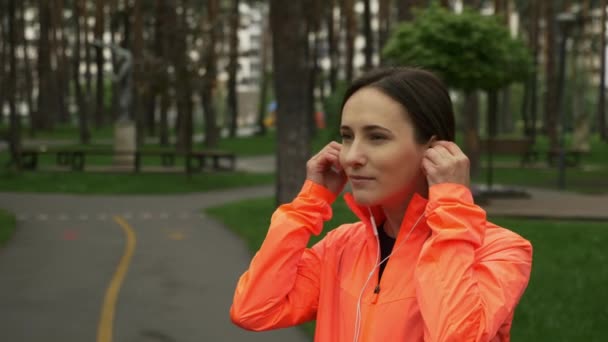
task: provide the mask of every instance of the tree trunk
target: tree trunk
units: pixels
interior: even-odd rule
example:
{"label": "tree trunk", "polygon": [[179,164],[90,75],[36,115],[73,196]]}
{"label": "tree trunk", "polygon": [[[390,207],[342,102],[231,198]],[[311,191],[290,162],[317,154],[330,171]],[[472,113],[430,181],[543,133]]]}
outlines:
{"label": "tree trunk", "polygon": [[326,8],[328,40],[329,68],[329,82],[332,93],[336,90],[337,84],[338,75],[339,57],[337,38],[336,26],[334,14],[335,4],[335,0],[329,0]]}
{"label": "tree trunk", "polygon": [[167,6],[167,2],[163,0],[157,0],[156,6],[157,10],[156,18],[158,21],[157,49],[157,53],[161,60],[160,85],[159,84],[160,100],[160,127],[159,138],[161,146],[169,146],[169,122],[168,113],[171,103],[169,95],[170,80],[168,71],[171,57],[171,45],[172,37],[170,33],[170,27],[174,27],[175,21],[175,12]]}
{"label": "tree trunk", "polygon": [[549,138],[550,147],[554,149],[558,148],[557,126],[558,100],[556,97],[557,87],[557,83],[555,59],[555,34],[554,5],[552,0],[543,1],[544,7],[545,31],[545,73],[546,77],[545,82],[546,89],[545,98],[545,111],[544,115],[545,121],[545,129]]}
{"label": "tree trunk", "polygon": [[82,13],[83,19],[82,23],[83,27],[83,45],[82,45],[85,55],[85,74],[86,96],[88,103],[89,108],[93,107],[91,99],[92,95],[92,79],[91,64],[92,66],[90,39],[89,40],[90,31],[88,22],[89,16],[88,1],[83,0],[82,7]]}
{"label": "tree trunk", "polygon": [[574,28],[574,35],[572,40],[571,55],[569,66],[571,78],[570,82],[572,85],[572,101],[570,106],[572,115],[572,124],[573,130],[571,147],[576,150],[587,151],[590,149],[589,138],[590,127],[589,122],[589,114],[587,108],[586,95],[589,91],[588,87],[589,81],[584,61],[586,52],[584,46],[586,42],[585,35],[585,21],[587,14],[588,1],[583,0],[582,18],[581,23]]}
{"label": "tree trunk", "polygon": [[67,55],[68,34],[68,30],[64,22],[63,12],[65,0],[56,0],[54,15],[54,21],[57,32],[61,31],[61,35],[57,37],[55,52],[57,63],[57,68],[56,72],[58,85],[56,90],[59,101],[59,112],[56,117],[59,122],[66,124],[70,122],[69,97],[70,82],[69,81],[69,63]]}
{"label": "tree trunk", "polygon": [[[232,0],[232,6],[230,18],[230,33],[229,56],[228,75],[229,73],[228,84],[227,107],[229,119],[229,133],[230,137],[235,137],[237,133],[238,117],[238,107],[236,83],[237,74],[238,58],[239,53],[238,48],[238,32],[240,20],[240,15],[239,10],[240,0]],[[262,73],[259,74],[263,77]]]}
{"label": "tree trunk", "polygon": [[[103,57],[104,47],[96,47],[96,65],[97,69],[96,80],[96,95],[95,97],[96,101],[94,119],[95,117],[95,124],[96,128],[100,128],[103,124],[105,115],[104,110],[104,96],[105,92],[104,85],[104,55]],[[102,42],[103,38],[105,23],[105,17],[104,12],[105,4],[105,0],[97,0],[96,3],[95,26],[94,31],[95,40]]]}
{"label": "tree trunk", "polygon": [[372,28],[371,0],[364,0],[364,26],[365,46],[364,51],[365,61],[364,68],[366,71],[372,69],[373,65],[374,42]]}
{"label": "tree trunk", "polygon": [[[524,118],[525,134],[534,141],[536,140],[537,112],[538,112],[537,99],[538,74],[539,54],[539,44],[540,6],[540,2],[535,2],[531,4],[530,27],[529,31],[530,33],[529,43],[532,54],[534,68],[526,85],[526,92],[529,105],[524,108]],[[525,114],[529,112],[529,116]]]}
{"label": "tree trunk", "polygon": [[[7,38],[9,33],[4,34],[9,30],[4,28],[4,13],[9,13],[7,8],[4,7],[8,5],[4,3],[0,3],[0,68],[0,124],[4,124],[4,110],[5,100],[7,99],[8,91],[8,83],[5,69],[6,61],[6,53],[7,55],[10,47],[7,47],[9,39]],[[8,139],[8,136],[5,138]]]}
{"label": "tree trunk", "polygon": [[378,51],[381,52],[387,41],[389,36],[391,24],[390,19],[391,0],[379,0],[378,19]]}
{"label": "tree trunk", "polygon": [[21,169],[21,160],[20,156],[21,148],[21,138],[20,134],[21,130],[20,125],[20,118],[17,112],[16,103],[17,76],[16,72],[17,66],[16,53],[17,49],[16,10],[15,0],[9,0],[8,5],[8,29],[9,51],[9,72],[8,87],[9,91],[8,98],[10,114],[9,145],[11,156],[11,161],[18,171]]}
{"label": "tree trunk", "polygon": [[344,73],[346,82],[350,84],[353,79],[354,75],[354,67],[355,45],[355,39],[357,35],[357,25],[355,13],[355,0],[343,0],[343,11],[345,19],[346,31],[346,41],[345,64],[345,69]]}
{"label": "tree trunk", "polygon": [[478,175],[480,171],[480,151],[479,128],[479,97],[476,91],[465,92],[462,117],[463,117],[464,143],[464,149],[470,161],[470,166],[471,174],[473,177]]}
{"label": "tree trunk", "polygon": [[413,13],[412,8],[423,8],[428,6],[428,0],[398,0],[397,11],[398,21],[409,21],[413,19]]}
{"label": "tree trunk", "polygon": [[216,121],[216,114],[213,96],[213,93],[216,86],[217,70],[217,56],[216,52],[217,44],[217,30],[219,26],[217,22],[219,20],[219,4],[218,0],[208,0],[207,22],[209,26],[208,42],[205,57],[205,68],[206,72],[203,78],[203,84],[201,94],[204,109],[205,129],[205,138],[204,145],[209,148],[216,147],[220,136]]}
{"label": "tree trunk", "polygon": [[[110,25],[110,41],[112,45],[116,45],[116,36],[118,29],[118,22],[119,18],[118,7],[118,0],[109,0],[110,10],[109,9]],[[110,121],[114,122],[118,116],[119,109],[118,96],[118,90],[116,82],[112,82],[111,91],[111,98]],[[112,69],[113,74],[116,74],[118,72],[117,59],[116,53],[113,48],[111,51]]]}
{"label": "tree trunk", "polygon": [[143,78],[144,72],[144,65],[143,54],[144,48],[143,25],[142,0],[134,0],[133,5],[133,49],[132,47],[133,54],[134,80],[133,117],[136,129],[136,140],[138,148],[144,143],[145,136],[143,126],[143,119],[144,101],[146,89]]}
{"label": "tree trunk", "polygon": [[270,34],[268,28],[268,16],[265,10],[262,16],[262,31],[261,54],[261,71],[260,84],[258,110],[257,125],[256,135],[266,135],[266,126],[265,124],[268,87],[269,72],[268,70],[269,58],[268,58],[270,42]]}
{"label": "tree trunk", "polygon": [[52,105],[53,101],[53,88],[51,66],[50,43],[51,20],[50,5],[48,0],[39,0],[39,10],[40,30],[38,50],[38,79],[39,85],[38,90],[38,113],[32,118],[34,119],[31,124],[31,128],[33,132],[40,130],[44,130],[49,128],[48,118],[51,116],[56,108]]}
{"label": "tree trunk", "polygon": [[463,0],[463,5],[476,10],[479,10],[481,6],[482,0]]}
{"label": "tree trunk", "polygon": [[[26,29],[25,12],[25,2],[21,0],[19,9],[20,31],[20,41],[21,41],[23,57],[22,57],[24,69],[25,77],[25,87],[24,92],[27,105],[28,109],[28,115],[31,119],[33,113],[35,109],[34,101],[32,92],[33,88],[33,81],[32,70],[29,57],[28,50],[29,45],[25,33]],[[1,101],[0,103],[0,108],[2,108]],[[0,64],[4,66],[4,63]]]}
{"label": "tree trunk", "polygon": [[496,136],[497,132],[497,120],[496,115],[498,108],[498,94],[496,90],[491,90],[487,92],[488,98],[488,108],[487,118],[488,143],[489,147],[487,171],[487,183],[488,189],[491,189],[493,185],[493,158],[492,147],[493,141]]}
{"label": "tree trunk", "polygon": [[81,0],[77,0],[73,2],[74,9],[75,41],[74,53],[72,57],[73,59],[73,70],[72,74],[78,109],[79,127],[79,136],[81,144],[90,144],[90,131],[88,119],[88,105],[83,93],[82,84],[80,76],[80,63],[81,41],[81,32],[80,25],[82,2]]}
{"label": "tree trunk", "polygon": [[[497,123],[498,125],[497,132],[504,133],[510,133],[514,130],[513,115],[511,108],[511,85],[506,85],[499,93],[497,109],[498,118]],[[495,0],[495,12],[501,19],[507,30],[509,26],[509,15],[511,12],[509,4],[511,0]]]}
{"label": "tree trunk", "polygon": [[605,108],[606,104],[606,81],[605,77],[606,71],[606,0],[601,0],[600,3],[601,16],[600,23],[601,30],[600,35],[600,81],[599,90],[598,113],[598,122],[600,137],[604,142],[608,142],[608,128],[606,124],[606,112]]}
{"label": "tree trunk", "polygon": [[303,10],[301,2],[287,2],[283,0],[270,0],[270,24],[273,35],[273,53],[275,92],[278,103],[277,116],[278,147],[277,152],[277,166],[278,176],[276,184],[276,198],[277,204],[285,203],[291,201],[298,192],[305,178],[306,170],[305,166],[310,154],[309,136],[306,124],[307,92],[307,82],[308,72],[305,49],[307,43],[306,30],[306,24],[301,16]]}

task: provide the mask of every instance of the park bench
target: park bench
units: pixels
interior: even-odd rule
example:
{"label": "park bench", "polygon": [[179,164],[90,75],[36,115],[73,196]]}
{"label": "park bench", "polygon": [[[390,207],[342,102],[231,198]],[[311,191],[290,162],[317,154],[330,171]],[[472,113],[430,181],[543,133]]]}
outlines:
{"label": "park bench", "polygon": [[38,168],[39,157],[44,154],[55,155],[56,165],[69,167],[75,171],[84,171],[87,156],[115,156],[120,155],[133,156],[133,169],[136,173],[141,171],[141,161],[143,156],[160,156],[161,160],[161,165],[167,167],[175,165],[175,161],[176,157],[181,156],[186,157],[185,172],[189,174],[202,171],[208,164],[214,171],[225,170],[235,170],[235,155],[230,152],[216,150],[202,151],[193,151],[184,153],[171,150],[151,150],[129,151],[116,151],[108,149],[66,149],[51,150],[25,149],[21,151],[21,158],[23,167],[27,169],[34,170]]}
{"label": "park bench", "polygon": [[520,162],[522,166],[538,160],[538,153],[534,150],[532,138],[497,138],[490,140],[486,138],[481,140],[481,150],[489,154],[490,150],[494,155],[500,154],[505,155],[517,155],[521,157]]}

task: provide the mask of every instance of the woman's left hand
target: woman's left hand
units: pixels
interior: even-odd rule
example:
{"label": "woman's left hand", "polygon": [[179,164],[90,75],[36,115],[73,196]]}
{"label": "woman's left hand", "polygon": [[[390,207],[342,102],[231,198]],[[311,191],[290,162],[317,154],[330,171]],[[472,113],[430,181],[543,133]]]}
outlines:
{"label": "woman's left hand", "polygon": [[448,141],[434,141],[424,155],[422,162],[422,168],[426,175],[429,187],[435,184],[446,183],[454,183],[464,185],[468,187],[470,183],[470,163],[468,158],[455,143]]}

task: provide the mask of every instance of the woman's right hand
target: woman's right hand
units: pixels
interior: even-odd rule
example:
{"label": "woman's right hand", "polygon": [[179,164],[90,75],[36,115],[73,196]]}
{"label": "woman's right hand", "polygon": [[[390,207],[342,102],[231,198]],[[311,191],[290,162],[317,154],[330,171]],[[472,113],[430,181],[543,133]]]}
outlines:
{"label": "woman's right hand", "polygon": [[325,187],[338,196],[342,191],[347,181],[347,177],[339,161],[339,155],[342,145],[334,141],[333,141],[328,144],[318,153],[309,160],[306,165],[307,169],[307,179],[312,181]]}

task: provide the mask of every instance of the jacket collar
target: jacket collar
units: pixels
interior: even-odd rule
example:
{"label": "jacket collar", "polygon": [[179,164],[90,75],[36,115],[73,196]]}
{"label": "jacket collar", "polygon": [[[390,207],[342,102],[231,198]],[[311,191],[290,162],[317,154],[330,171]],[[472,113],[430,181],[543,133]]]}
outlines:
{"label": "jacket collar", "polygon": [[[401,225],[398,238],[403,234],[407,234],[407,233],[420,217],[424,215],[428,201],[429,200],[417,193],[414,193],[409,203]],[[357,203],[351,193],[346,193],[344,196],[344,200],[350,209],[365,225],[369,234],[374,235],[373,228],[368,207]],[[380,229],[386,218],[383,211],[380,206],[370,207],[377,225]],[[425,217],[422,217],[417,226],[412,233],[412,237],[421,234],[428,234],[430,229],[426,223]]]}

